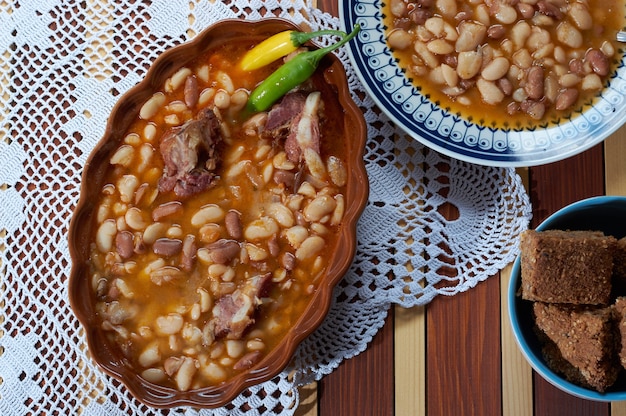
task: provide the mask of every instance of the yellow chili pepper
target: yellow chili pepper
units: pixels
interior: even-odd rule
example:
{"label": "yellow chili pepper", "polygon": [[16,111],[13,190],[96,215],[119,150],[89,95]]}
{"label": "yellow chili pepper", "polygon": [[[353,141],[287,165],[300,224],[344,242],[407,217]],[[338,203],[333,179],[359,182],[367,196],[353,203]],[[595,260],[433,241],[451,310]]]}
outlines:
{"label": "yellow chili pepper", "polygon": [[352,32],[341,40],[324,48],[314,50],[300,53],[277,69],[271,74],[259,85],[255,89],[250,95],[246,107],[246,112],[251,113],[267,110],[271,105],[288,92],[308,79],[316,70],[322,58],[327,54],[339,48],[354,38],[360,30],[360,25],[356,24]]}
{"label": "yellow chili pepper", "polygon": [[324,30],[313,32],[301,32],[289,30],[278,33],[264,40],[246,53],[240,63],[240,68],[245,71],[251,71],[262,67],[272,62],[293,52],[299,47],[311,39],[324,35],[334,35],[342,38],[347,35],[344,31]]}

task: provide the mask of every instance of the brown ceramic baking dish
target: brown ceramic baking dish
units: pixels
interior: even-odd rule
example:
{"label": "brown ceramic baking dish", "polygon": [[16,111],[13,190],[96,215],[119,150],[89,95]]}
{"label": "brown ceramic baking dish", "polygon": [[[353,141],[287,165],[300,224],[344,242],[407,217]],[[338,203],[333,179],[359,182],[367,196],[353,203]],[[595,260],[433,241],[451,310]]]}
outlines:
{"label": "brown ceramic baking dish", "polygon": [[299,30],[291,22],[280,19],[267,19],[260,21],[226,20],[218,22],[201,33],[192,41],[164,52],[153,64],[143,81],[126,93],[113,109],[107,124],[105,134],[89,157],[83,173],[81,195],[70,224],[69,247],[73,263],[69,283],[69,295],[73,310],[85,329],[90,351],[94,359],[106,373],[121,381],[139,401],[154,407],[172,407],[184,405],[199,407],[217,407],[225,405],[248,387],[272,379],[286,367],[299,343],[319,326],[328,312],[334,287],[346,272],[352,261],[356,248],[356,225],[366,203],[368,194],[368,182],[363,159],[366,136],[366,125],[361,111],[351,99],[345,72],[340,60],[333,55],[327,55],[312,78],[332,92],[343,111],[339,119],[343,125],[346,154],[345,212],[342,218],[338,233],[336,249],[328,255],[329,263],[300,318],[295,321],[281,341],[248,369],[214,385],[198,387],[192,386],[184,391],[150,382],[131,366],[122,352],[106,335],[103,325],[97,318],[98,314],[91,275],[91,249],[96,228],[94,218],[97,214],[97,202],[102,194],[113,153],[123,144],[129,128],[138,117],[142,107],[164,84],[179,69],[199,56],[217,46],[243,39],[255,39],[259,41],[283,30]]}

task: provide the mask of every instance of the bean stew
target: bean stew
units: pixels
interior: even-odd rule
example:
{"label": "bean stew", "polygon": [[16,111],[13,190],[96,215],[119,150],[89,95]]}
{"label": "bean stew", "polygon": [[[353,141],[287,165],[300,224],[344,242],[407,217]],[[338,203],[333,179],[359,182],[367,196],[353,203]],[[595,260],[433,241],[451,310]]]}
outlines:
{"label": "bean stew", "polygon": [[88,252],[88,272],[96,324],[127,364],[147,382],[184,392],[219,385],[259,363],[300,319],[320,285],[339,242],[347,210],[346,191],[350,177],[346,139],[361,131],[349,131],[335,87],[317,75],[286,95],[267,111],[250,114],[244,110],[251,90],[284,62],[253,71],[241,71],[236,64],[257,39],[250,37],[220,43],[174,72],[142,105],[119,144],[110,153],[98,199],[93,201],[92,233],[80,240]]}
{"label": "bean stew", "polygon": [[598,96],[608,81],[623,53],[614,37],[624,24],[624,2],[620,0],[475,0],[468,1],[445,0],[386,0],[384,8],[387,42],[400,66],[423,93],[451,112],[492,127],[526,128],[537,122],[550,122],[579,113]]}

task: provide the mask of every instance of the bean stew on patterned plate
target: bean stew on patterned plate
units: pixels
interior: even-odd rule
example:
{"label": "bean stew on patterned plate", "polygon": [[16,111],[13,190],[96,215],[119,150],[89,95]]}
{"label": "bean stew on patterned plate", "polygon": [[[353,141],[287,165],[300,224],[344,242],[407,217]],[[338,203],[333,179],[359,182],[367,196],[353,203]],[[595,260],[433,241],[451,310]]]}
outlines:
{"label": "bean stew on patterned plate", "polygon": [[279,18],[253,22],[222,20],[189,42],[166,52],[156,61],[143,82],[126,94],[113,110],[104,137],[93,152],[83,174],[83,191],[70,228],[70,248],[74,262],[70,282],[70,298],[75,312],[86,329],[91,354],[104,370],[122,381],[140,401],[157,408],[184,405],[213,408],[229,402],[246,387],[269,380],[285,368],[299,342],[319,325],[327,312],[333,287],[349,267],[356,248],[355,226],[367,199],[368,185],[363,162],[366,129],[362,113],[351,99],[342,63],[332,54],[324,56],[313,75],[262,111],[250,108],[251,93],[274,71],[306,48],[317,49],[309,42],[282,59],[250,71],[238,65],[247,51],[263,40],[282,31],[300,31],[292,24]]}
{"label": "bean stew on patterned plate", "polygon": [[622,56],[615,35],[624,25],[624,0],[472,0],[468,1],[446,0],[387,0],[384,7],[387,42],[400,66],[421,90],[450,111],[477,120],[488,118],[498,127],[528,127],[537,121],[550,122],[577,112],[600,94]]}

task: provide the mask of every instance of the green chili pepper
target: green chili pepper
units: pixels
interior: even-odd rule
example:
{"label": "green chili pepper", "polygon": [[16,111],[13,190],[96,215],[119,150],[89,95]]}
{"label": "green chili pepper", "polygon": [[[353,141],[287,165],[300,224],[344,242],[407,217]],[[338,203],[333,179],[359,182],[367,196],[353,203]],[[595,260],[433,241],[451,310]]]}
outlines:
{"label": "green chili pepper", "polygon": [[257,69],[293,52],[299,47],[311,39],[324,35],[334,35],[342,38],[347,35],[344,31],[324,30],[313,32],[301,32],[289,30],[278,33],[264,40],[246,53],[240,63],[240,68],[245,71],[249,71]]}
{"label": "green chili pepper", "polygon": [[308,79],[315,71],[321,60],[326,54],[335,50],[351,40],[360,31],[360,27],[357,23],[351,33],[335,44],[316,50],[300,53],[280,67],[261,83],[251,94],[247,103],[247,110],[250,112],[258,112],[267,110],[269,107],[288,92]]}

